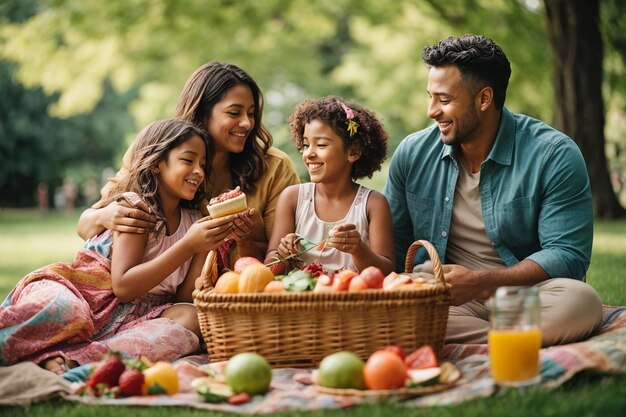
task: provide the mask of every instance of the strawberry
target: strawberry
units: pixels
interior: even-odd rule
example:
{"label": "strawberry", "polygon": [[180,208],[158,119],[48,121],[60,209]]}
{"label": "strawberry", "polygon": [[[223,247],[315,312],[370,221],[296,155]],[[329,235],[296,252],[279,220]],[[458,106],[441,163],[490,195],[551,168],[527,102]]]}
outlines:
{"label": "strawberry", "polygon": [[116,386],[118,383],[119,378],[126,368],[119,355],[115,354],[112,354],[97,366],[87,380],[87,386],[99,392],[98,386],[101,384],[109,388]]}
{"label": "strawberry", "polygon": [[131,396],[142,395],[142,390],[144,382],[144,374],[140,371],[136,369],[128,368],[120,375],[119,380],[119,388],[121,391],[122,395],[129,397]]}

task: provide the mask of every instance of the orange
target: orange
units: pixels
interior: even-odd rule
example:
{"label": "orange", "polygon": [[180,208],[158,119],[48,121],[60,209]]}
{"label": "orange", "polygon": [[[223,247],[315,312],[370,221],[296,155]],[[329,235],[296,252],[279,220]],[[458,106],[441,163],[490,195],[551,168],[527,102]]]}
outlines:
{"label": "orange", "polygon": [[237,293],[238,291],[239,273],[232,271],[228,271],[219,277],[214,289],[215,293]]}
{"label": "orange", "polygon": [[178,393],[179,389],[179,382],[177,372],[169,362],[159,361],[152,366],[143,371],[144,377],[144,383],[142,391],[144,395],[164,394],[171,395]]}
{"label": "orange", "polygon": [[268,267],[261,263],[252,263],[244,268],[240,275],[238,285],[238,293],[254,293],[263,292],[266,285],[270,282],[274,280],[274,275]]}
{"label": "orange", "polygon": [[404,387],[408,377],[407,369],[405,363],[396,353],[386,350],[380,350],[373,353],[368,359],[364,368],[364,375],[365,383],[368,389],[394,389]]}

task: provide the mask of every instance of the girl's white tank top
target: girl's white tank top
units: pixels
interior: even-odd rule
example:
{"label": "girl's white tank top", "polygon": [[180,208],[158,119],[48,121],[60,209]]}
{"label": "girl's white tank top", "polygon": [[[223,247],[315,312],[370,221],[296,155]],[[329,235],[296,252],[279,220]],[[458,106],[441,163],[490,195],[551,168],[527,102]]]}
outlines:
{"label": "girl's white tank top", "polygon": [[[333,222],[326,222],[318,218],[315,209],[315,183],[300,183],[295,217],[296,233],[305,237],[311,242],[318,243],[327,238],[330,230],[335,226],[341,224],[355,224],[363,242],[369,246],[369,223],[366,210],[367,202],[371,190],[360,185],[352,204],[347,214],[343,219]],[[305,264],[317,260],[322,264],[327,271],[332,272],[345,267],[359,272],[350,254],[338,250],[334,248],[325,248],[322,252],[314,248],[301,256]]]}

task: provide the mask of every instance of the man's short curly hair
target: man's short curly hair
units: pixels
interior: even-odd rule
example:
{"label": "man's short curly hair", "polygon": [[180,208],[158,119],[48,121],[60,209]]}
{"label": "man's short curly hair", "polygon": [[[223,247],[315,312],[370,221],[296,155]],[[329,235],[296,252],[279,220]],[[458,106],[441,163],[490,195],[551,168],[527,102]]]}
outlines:
{"label": "man's short curly hair", "polygon": [[[373,174],[381,169],[382,163],[387,155],[387,146],[388,134],[374,112],[355,103],[348,102],[337,96],[327,96],[316,100],[306,100],[297,105],[289,119],[292,137],[299,151],[302,151],[304,129],[306,124],[314,120],[318,120],[327,124],[342,140],[346,150],[356,146],[362,151],[361,156],[354,164],[352,170],[352,178],[357,179],[366,177],[371,178]],[[344,104],[354,112],[354,120],[358,125],[357,131],[351,136],[347,129],[348,121],[346,113],[340,103]]]}
{"label": "man's short curly hair", "polygon": [[492,40],[484,36],[467,34],[460,37],[449,37],[434,45],[427,45],[422,52],[423,62],[429,67],[441,67],[449,65],[455,65],[459,68],[466,86],[474,93],[485,86],[490,85],[494,91],[494,104],[498,110],[502,110],[505,101],[511,70],[510,64],[503,50]]}

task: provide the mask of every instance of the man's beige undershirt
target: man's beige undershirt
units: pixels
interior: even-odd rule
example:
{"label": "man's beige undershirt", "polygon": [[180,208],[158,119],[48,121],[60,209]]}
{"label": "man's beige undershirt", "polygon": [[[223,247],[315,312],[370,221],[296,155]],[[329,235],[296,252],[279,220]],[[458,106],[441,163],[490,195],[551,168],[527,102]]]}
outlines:
{"label": "man's beige undershirt", "polygon": [[506,265],[497,253],[486,233],[482,214],[480,198],[480,172],[474,174],[467,169],[464,164],[460,162],[459,166],[460,170],[455,193],[454,204],[446,255],[447,263],[461,265],[473,270],[499,268]]}

